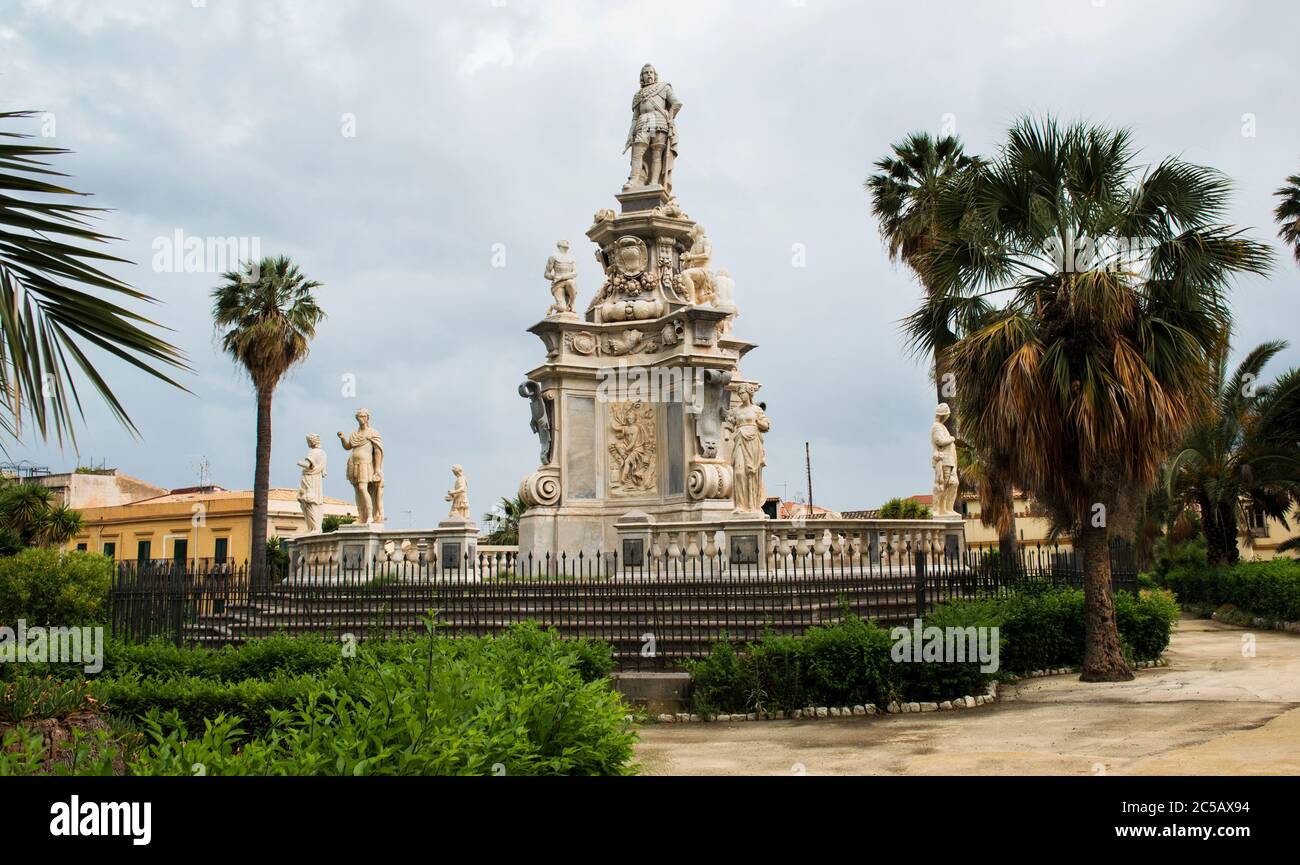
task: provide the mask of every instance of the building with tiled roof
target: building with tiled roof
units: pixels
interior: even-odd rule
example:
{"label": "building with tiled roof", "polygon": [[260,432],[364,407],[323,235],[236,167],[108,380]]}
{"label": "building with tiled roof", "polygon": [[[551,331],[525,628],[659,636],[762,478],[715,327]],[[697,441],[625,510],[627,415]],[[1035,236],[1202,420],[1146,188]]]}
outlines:
{"label": "building with tiled roof", "polygon": [[[175,489],[119,505],[79,508],[84,520],[84,531],[69,543],[68,548],[99,552],[119,560],[155,561],[164,560],[243,562],[249,559],[252,533],[253,492],[249,490],[230,490],[213,485]],[[267,536],[287,539],[306,534],[306,523],[297,500],[297,489],[273,488],[268,493]],[[355,504],[326,496],[323,510],[324,516],[356,517]]]}

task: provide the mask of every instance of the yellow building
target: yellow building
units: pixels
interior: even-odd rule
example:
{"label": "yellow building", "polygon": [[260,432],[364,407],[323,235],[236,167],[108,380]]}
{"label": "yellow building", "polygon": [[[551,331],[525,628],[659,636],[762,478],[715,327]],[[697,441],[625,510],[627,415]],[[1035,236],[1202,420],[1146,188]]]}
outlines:
{"label": "yellow building", "polygon": [[[1030,547],[1052,545],[1065,550],[1071,547],[1070,537],[1062,536],[1055,541],[1051,541],[1051,525],[1046,513],[1021,491],[1015,491],[1013,499],[1013,506],[1016,519],[1016,534],[1019,547]],[[980,503],[977,495],[962,494],[961,511],[965,521],[965,536],[968,549],[998,549],[998,532],[993,528],[984,526],[980,520]]]}
{"label": "yellow building", "polygon": [[1285,552],[1278,552],[1277,547],[1284,542],[1300,535],[1300,507],[1288,517],[1289,528],[1284,528],[1280,522],[1248,511],[1247,524],[1239,540],[1239,553],[1242,561],[1265,561],[1280,557],[1300,558],[1300,553],[1295,551]]}
{"label": "yellow building", "polygon": [[[79,508],[84,520],[85,530],[68,544],[68,548],[99,552],[117,560],[132,561],[183,560],[197,564],[206,561],[241,564],[250,558],[253,502],[253,491],[232,491],[213,486],[172,490],[168,493],[119,505]],[[297,501],[297,489],[273,489],[269,491],[267,537],[294,538],[306,533],[306,524]],[[327,497],[323,509],[325,516],[357,516],[354,504]]]}

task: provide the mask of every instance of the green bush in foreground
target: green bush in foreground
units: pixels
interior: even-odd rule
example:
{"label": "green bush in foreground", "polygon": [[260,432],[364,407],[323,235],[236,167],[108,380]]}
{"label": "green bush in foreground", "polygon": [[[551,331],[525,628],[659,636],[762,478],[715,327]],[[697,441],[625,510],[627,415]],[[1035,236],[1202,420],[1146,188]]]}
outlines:
{"label": "green bush in foreground", "polygon": [[93,553],[32,548],[8,557],[0,557],[0,624],[13,627],[20,618],[30,626],[55,626],[78,627],[105,623],[108,615],[108,598],[113,569],[111,559]]}
{"label": "green bush in foreground", "polygon": [[[840,706],[872,703],[938,701],[983,692],[993,678],[1043,669],[1081,665],[1084,646],[1084,602],[1081,590],[1038,590],[1002,597],[939,604],[923,621],[922,628],[959,629],[999,628],[998,671],[983,672],[979,661],[894,661],[894,641],[889,630],[851,616],[832,626],[811,629],[801,637],[768,636],[739,650],[728,642],[719,643],[709,657],[687,664],[693,678],[692,699],[695,711],[703,714],[797,709],[812,705]],[[1131,660],[1156,660],[1167,647],[1179,609],[1167,592],[1143,592],[1139,598],[1122,592],[1116,596],[1116,616],[1121,639]]]}
{"label": "green bush in foreground", "polygon": [[[527,774],[621,774],[630,772],[635,734],[625,719],[628,711],[603,674],[594,672],[611,664],[608,645],[566,641],[533,625],[522,625],[494,638],[445,639],[434,636],[403,642],[361,644],[353,658],[342,658],[339,646],[322,642],[264,641],[221,653],[178,653],[164,646],[119,648],[117,677],[96,681],[94,689],[110,710],[138,718],[145,731],[142,742],[122,742],[108,760],[130,751],[125,771],[142,775],[192,775],[199,764],[206,775]],[[13,753],[0,764],[0,775],[40,763]],[[235,680],[226,678],[256,669],[261,677]],[[336,662],[326,667],[322,646],[331,649]],[[22,749],[21,737],[10,736],[10,745]]]}

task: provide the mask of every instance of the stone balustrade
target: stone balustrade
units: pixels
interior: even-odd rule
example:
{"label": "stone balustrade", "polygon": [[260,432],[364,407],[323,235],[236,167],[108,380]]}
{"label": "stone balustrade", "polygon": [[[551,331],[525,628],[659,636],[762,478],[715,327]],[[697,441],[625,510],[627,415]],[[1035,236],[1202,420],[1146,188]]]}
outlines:
{"label": "stone balustrade", "polygon": [[641,515],[617,524],[620,546],[620,558],[624,567],[651,566],[702,558],[758,569],[816,568],[846,566],[910,567],[916,553],[925,552],[929,557],[958,556],[964,552],[964,532],[961,520],[853,519],[791,519],[737,518],[705,522],[654,522]]}

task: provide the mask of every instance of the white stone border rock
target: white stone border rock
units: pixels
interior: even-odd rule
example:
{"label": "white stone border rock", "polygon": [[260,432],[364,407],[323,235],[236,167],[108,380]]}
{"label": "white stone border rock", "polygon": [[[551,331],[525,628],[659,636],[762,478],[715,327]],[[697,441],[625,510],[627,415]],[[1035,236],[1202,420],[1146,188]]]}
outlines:
{"label": "white stone border rock", "polygon": [[[687,713],[663,714],[646,719],[646,723],[730,723],[750,721],[793,720],[812,720],[828,718],[875,716],[889,714],[924,713],[969,709],[991,704],[997,701],[998,682],[992,682],[986,693],[977,697],[967,696],[941,702],[892,702],[883,708],[873,704],[861,704],[848,707],[808,707],[800,710],[735,714],[704,715]],[[633,716],[627,716],[627,720],[633,720]]]}
{"label": "white stone border rock", "polygon": [[[1033,671],[1014,678],[1013,681],[1061,675],[1067,675],[1081,672],[1081,667],[1072,667],[1074,666]],[[1166,658],[1160,658],[1155,660],[1145,661],[1136,661],[1135,668],[1142,669],[1169,666],[1170,661]]]}
{"label": "white stone border rock", "polygon": [[1256,616],[1236,608],[1236,612],[1242,612],[1242,619],[1250,617],[1250,625],[1243,624],[1239,621],[1233,621],[1231,616],[1220,620],[1218,608],[1209,614],[1211,620],[1238,627],[1246,628],[1246,627],[1300,634],[1300,622],[1291,622]]}

